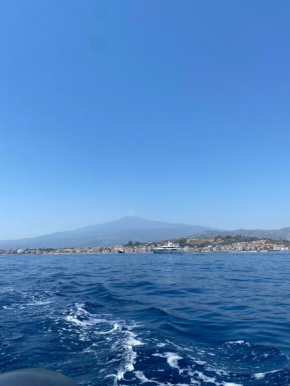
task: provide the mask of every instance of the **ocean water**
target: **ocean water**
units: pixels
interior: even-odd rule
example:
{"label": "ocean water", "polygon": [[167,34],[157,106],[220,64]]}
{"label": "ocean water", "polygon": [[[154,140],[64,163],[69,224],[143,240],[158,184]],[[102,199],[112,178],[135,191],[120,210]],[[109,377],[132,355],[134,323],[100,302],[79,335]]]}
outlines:
{"label": "ocean water", "polygon": [[214,385],[222,386],[255,385],[290,385],[290,254],[279,253],[257,254],[201,254],[167,255],[140,254],[8,256],[0,256],[0,372],[29,367],[40,367],[59,371],[75,379],[79,385],[157,385],[161,386]]}

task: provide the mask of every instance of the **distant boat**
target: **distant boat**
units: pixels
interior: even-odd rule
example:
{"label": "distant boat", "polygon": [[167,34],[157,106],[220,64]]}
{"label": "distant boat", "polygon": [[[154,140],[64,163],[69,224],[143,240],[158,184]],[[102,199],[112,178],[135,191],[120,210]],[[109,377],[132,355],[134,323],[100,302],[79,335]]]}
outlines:
{"label": "distant boat", "polygon": [[118,253],[124,253],[126,252],[122,249],[120,249],[119,248]]}
{"label": "distant boat", "polygon": [[183,253],[183,252],[182,248],[177,245],[172,244],[174,243],[168,242],[167,245],[163,245],[154,249],[153,250],[154,253],[159,254],[179,254]]}

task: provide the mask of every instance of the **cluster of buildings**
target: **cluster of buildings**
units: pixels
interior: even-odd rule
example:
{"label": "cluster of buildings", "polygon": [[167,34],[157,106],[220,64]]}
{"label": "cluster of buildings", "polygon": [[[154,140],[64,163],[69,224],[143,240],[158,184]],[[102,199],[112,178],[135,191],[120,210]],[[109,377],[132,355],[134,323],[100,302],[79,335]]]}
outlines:
{"label": "cluster of buildings", "polygon": [[255,241],[250,241],[238,242],[227,244],[222,245],[219,243],[213,242],[205,246],[185,246],[184,249],[185,252],[203,252],[207,253],[212,252],[275,252],[290,251],[290,246],[273,242],[269,242],[268,240],[257,240]]}
{"label": "cluster of buildings", "polygon": [[47,248],[19,249],[0,250],[0,254],[9,254],[13,255],[16,254],[20,255],[25,254],[32,254],[36,255],[47,254],[91,254],[114,253],[142,253],[151,252],[153,247],[151,246],[154,244],[142,244],[142,246],[125,246],[119,245],[108,247],[81,247],[65,248],[61,248],[57,249]]}
{"label": "cluster of buildings", "polygon": [[[204,239],[179,239],[175,240],[175,244],[180,244],[183,248],[183,252],[191,253],[238,252],[285,252],[290,251],[290,243],[287,244],[263,239],[259,239],[248,241],[245,239],[241,241],[235,242],[229,238],[219,237],[214,238]],[[37,255],[46,254],[91,254],[114,253],[148,253],[152,252],[154,248],[159,247],[164,244],[164,242],[154,243],[133,243],[131,242],[126,245],[117,245],[109,247],[85,247],[65,248],[53,249],[49,248],[43,249],[32,249],[0,250],[0,254],[33,254]]]}

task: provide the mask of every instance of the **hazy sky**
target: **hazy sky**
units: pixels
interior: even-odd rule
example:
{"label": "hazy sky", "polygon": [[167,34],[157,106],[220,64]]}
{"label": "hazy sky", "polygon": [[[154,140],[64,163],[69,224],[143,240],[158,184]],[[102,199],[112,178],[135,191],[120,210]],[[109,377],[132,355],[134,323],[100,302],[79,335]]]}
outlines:
{"label": "hazy sky", "polygon": [[30,236],[113,220],[130,213],[153,219],[204,225],[223,228],[276,228],[290,225],[290,0],[174,0],[85,0],[1,0],[0,9],[0,239]]}

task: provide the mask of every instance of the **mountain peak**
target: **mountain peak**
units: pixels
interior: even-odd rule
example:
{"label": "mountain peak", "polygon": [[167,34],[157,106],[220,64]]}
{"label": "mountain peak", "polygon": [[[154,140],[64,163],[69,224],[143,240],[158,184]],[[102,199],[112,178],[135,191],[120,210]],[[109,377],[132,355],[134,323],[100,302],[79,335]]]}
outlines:
{"label": "mountain peak", "polygon": [[127,215],[122,217],[118,220],[116,221],[124,221],[137,220],[135,219],[140,220],[145,220],[145,219],[139,216],[131,215]]}
{"label": "mountain peak", "polygon": [[118,220],[101,224],[93,225],[70,231],[56,233],[28,239],[18,240],[0,241],[0,248],[13,248],[17,247],[24,248],[47,247],[57,248],[62,247],[100,246],[110,246],[118,244],[124,244],[129,241],[152,242],[186,236],[199,233],[209,228],[200,226],[180,224],[175,224],[151,220],[136,216],[124,216]]}

